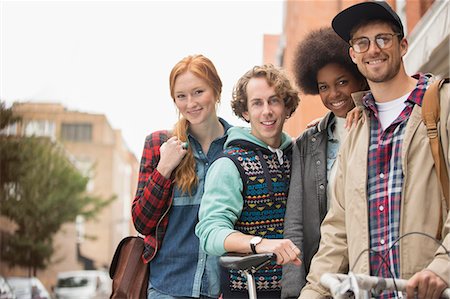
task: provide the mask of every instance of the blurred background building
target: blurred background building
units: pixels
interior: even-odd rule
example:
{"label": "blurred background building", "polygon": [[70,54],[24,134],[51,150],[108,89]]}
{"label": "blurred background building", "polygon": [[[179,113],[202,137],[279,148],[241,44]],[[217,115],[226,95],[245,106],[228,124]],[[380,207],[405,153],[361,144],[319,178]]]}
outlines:
{"label": "blurred background building", "polygon": [[[449,59],[450,11],[450,1],[446,0],[387,0],[401,18],[404,25],[405,35],[409,43],[408,54],[404,57],[407,73],[412,74],[418,72],[431,73],[442,76],[449,76],[450,63]],[[279,36],[267,35],[264,39],[264,62],[282,66],[292,74],[292,63],[296,48],[299,42],[312,30],[331,25],[332,18],[340,11],[350,6],[364,1],[346,0],[321,0],[317,1],[301,0],[291,0],[284,3],[283,31]],[[304,130],[309,122],[324,115],[327,111],[321,101],[319,96],[301,95],[301,102],[295,113],[285,124],[285,131],[295,138]]]}
{"label": "blurred background building", "polygon": [[[55,252],[52,265],[46,271],[39,271],[38,275],[42,282],[48,287],[54,284],[58,272],[64,271],[88,269],[108,269],[115,249],[120,240],[124,237],[135,233],[131,219],[131,205],[137,184],[138,169],[139,165],[137,159],[124,142],[120,130],[113,129],[104,115],[67,110],[62,105],[55,103],[25,103],[15,102],[12,107],[14,114],[22,117],[22,122],[9,127],[6,133],[10,135],[27,136],[33,135],[47,137],[63,146],[72,162],[81,173],[89,178],[87,192],[92,195],[104,198],[115,197],[115,200],[101,211],[95,220],[85,221],[80,215],[74,223],[65,224],[57,234],[54,240]],[[4,276],[15,275],[27,275],[26,269],[12,268],[0,264]]]}

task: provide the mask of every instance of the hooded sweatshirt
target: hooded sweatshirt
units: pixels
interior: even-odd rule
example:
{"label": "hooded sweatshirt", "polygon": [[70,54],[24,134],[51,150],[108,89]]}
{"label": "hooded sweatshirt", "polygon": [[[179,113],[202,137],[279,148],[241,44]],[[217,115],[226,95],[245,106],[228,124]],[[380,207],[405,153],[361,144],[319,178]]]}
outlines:
{"label": "hooded sweatshirt", "polygon": [[[288,135],[282,133],[281,146],[277,149],[273,149],[250,133],[250,129],[234,127],[228,131],[229,135],[223,153],[211,166],[206,177],[205,188],[199,211],[199,222],[196,227],[196,232],[203,250],[210,254],[219,256],[225,254],[224,241],[231,233],[239,231],[245,234],[277,239],[283,239],[284,217],[290,177],[290,167],[292,140]],[[254,274],[258,290],[280,290],[281,266],[274,263]],[[230,289],[240,290],[244,288],[243,279],[236,271],[230,271]]]}

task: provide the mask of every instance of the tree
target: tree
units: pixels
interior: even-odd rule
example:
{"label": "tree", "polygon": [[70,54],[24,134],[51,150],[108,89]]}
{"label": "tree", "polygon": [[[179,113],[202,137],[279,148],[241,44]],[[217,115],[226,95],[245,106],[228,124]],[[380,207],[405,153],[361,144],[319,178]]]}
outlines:
{"label": "tree", "polygon": [[12,109],[8,108],[7,110],[5,103],[1,101],[0,102],[0,130],[4,129],[5,128],[9,125],[19,121],[21,120],[20,117],[16,116],[13,115],[13,113]]}
{"label": "tree", "polygon": [[[53,143],[48,138],[6,136],[0,135],[0,215],[4,216],[15,223],[18,228],[14,234],[7,234],[2,237],[1,256],[10,266],[30,267],[34,275],[37,269],[45,269],[49,263],[53,252],[53,237],[65,222],[74,222],[76,215],[82,215],[88,219],[93,217],[105,206],[111,202],[113,198],[107,200],[87,195],[85,191],[88,179],[80,174],[68,158],[63,148]],[[0,110],[0,115],[10,115],[2,110],[6,110],[2,104]],[[17,121],[11,115],[11,121]]]}

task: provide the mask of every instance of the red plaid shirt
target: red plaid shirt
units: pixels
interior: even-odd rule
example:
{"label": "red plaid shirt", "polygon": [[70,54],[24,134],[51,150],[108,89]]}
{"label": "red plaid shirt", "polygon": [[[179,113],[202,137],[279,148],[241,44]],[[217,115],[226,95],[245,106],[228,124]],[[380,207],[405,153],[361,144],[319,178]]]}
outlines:
{"label": "red plaid shirt", "polygon": [[156,168],[160,158],[160,147],[169,137],[169,131],[157,131],[146,137],[146,139],[140,165],[138,188],[132,206],[132,214],[134,225],[137,231],[145,236],[145,247],[143,255],[143,260],[147,263],[152,260],[161,244],[167,227],[168,221],[167,215],[171,205],[172,197],[173,181],[162,176]]}
{"label": "red plaid shirt", "polygon": [[[406,127],[414,105],[421,106],[423,97],[429,82],[428,77],[418,74],[412,77],[418,79],[416,87],[405,102],[406,106],[392,124],[383,131],[378,117],[378,113],[373,96],[369,92],[362,101],[369,111],[370,123],[370,142],[368,156],[368,183],[367,188],[369,204],[369,223],[370,245],[370,268],[371,274],[384,277],[399,276],[399,244],[395,242],[399,236],[400,218],[402,191],[404,176],[402,170],[401,150]],[[385,292],[379,298],[397,298],[394,292],[389,293]],[[385,262],[381,260],[380,255],[384,258]]]}

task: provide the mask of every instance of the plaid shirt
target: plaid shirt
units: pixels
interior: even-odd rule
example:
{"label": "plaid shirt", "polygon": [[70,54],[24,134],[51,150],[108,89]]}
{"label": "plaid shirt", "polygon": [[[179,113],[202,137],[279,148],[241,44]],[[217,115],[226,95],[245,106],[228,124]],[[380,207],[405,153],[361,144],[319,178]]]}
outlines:
{"label": "plaid shirt", "polygon": [[[405,102],[406,107],[394,121],[383,132],[374,99],[371,93],[367,94],[363,100],[364,105],[368,108],[370,120],[370,140],[368,156],[368,184],[367,188],[369,204],[369,212],[370,256],[370,274],[384,277],[399,276],[399,244],[395,242],[399,236],[400,217],[403,182],[402,161],[401,157],[402,145],[406,126],[414,105],[421,106],[423,97],[429,82],[428,77],[418,74],[412,77],[418,79],[418,83]],[[384,294],[379,298],[397,298],[393,292],[389,294]],[[380,255],[384,258],[385,262],[381,259]]]}
{"label": "plaid shirt", "polygon": [[169,137],[169,131],[156,131],[146,138],[140,165],[138,186],[135,198],[132,205],[132,214],[134,225],[137,231],[145,236],[145,249],[143,255],[143,259],[147,264],[155,255],[158,248],[161,244],[167,227],[168,221],[167,215],[172,202],[172,190],[173,188],[172,179],[168,179],[161,175],[156,168],[160,158],[160,147]]}

